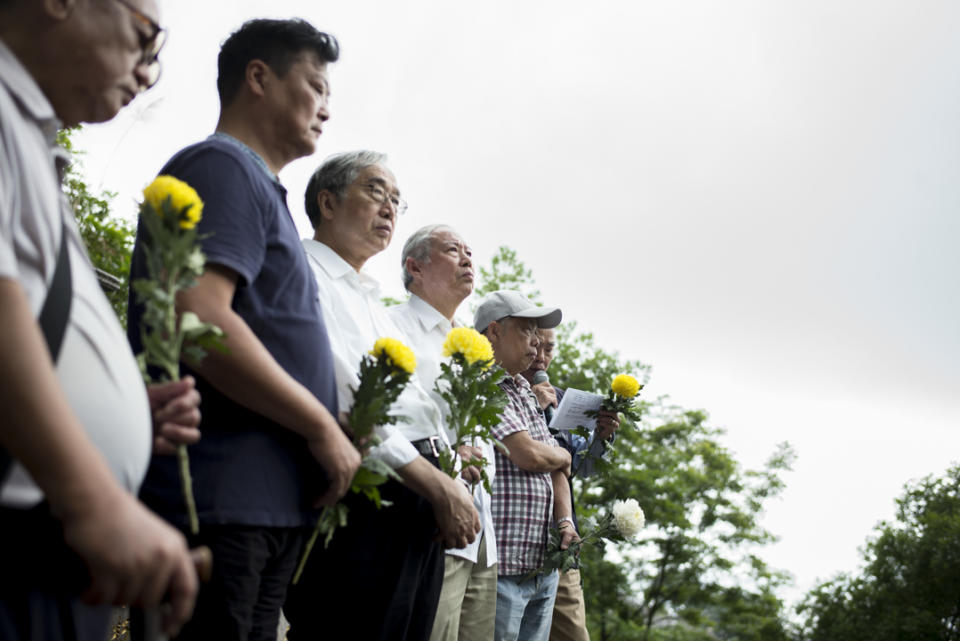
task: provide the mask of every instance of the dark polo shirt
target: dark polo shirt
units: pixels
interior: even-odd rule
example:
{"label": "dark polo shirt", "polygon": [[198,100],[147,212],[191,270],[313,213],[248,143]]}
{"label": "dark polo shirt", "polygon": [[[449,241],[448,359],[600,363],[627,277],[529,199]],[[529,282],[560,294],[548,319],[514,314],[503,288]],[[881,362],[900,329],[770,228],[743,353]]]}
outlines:
{"label": "dark polo shirt", "polygon": [[[231,307],[245,321],[278,363],[337,416],[337,399],[331,349],[318,298],[317,289],[286,202],[286,191],[253,151],[231,138],[216,135],[178,152],[161,171],[189,183],[205,202],[199,228],[208,263],[226,266],[240,276]],[[198,375],[182,365],[182,374],[194,374],[202,399],[201,440],[188,448],[200,523],[284,527],[312,524],[317,516],[309,505],[325,486],[323,471],[310,455],[303,438],[224,396]],[[182,527],[187,522],[175,456],[153,456],[140,496],[156,512]],[[127,335],[135,352],[142,350],[138,325],[142,310],[131,305]],[[130,279],[146,276],[138,232]]]}

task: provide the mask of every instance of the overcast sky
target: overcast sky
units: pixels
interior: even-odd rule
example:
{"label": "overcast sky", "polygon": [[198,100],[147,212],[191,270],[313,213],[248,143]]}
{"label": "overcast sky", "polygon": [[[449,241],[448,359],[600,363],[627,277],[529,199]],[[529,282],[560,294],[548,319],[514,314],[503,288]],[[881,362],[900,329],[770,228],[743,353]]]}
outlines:
{"label": "overcast sky", "polygon": [[893,516],[893,499],[907,480],[944,471],[960,450],[960,251],[960,5],[952,0],[628,1],[349,2],[160,0],[169,33],[160,84],[108,125],[90,127],[77,139],[92,183],[117,192],[116,210],[133,216],[137,194],[176,150],[209,134],[217,123],[216,53],[225,36],[248,18],[300,16],[341,39],[342,58],[331,70],[332,114],[314,157],[295,162],[281,173],[299,229],[311,235],[301,200],[308,175],[328,154],[362,147],[385,151],[409,206],[389,250],[367,264],[389,294],[400,296],[398,248],[419,226],[440,221],[458,228],[484,265],[499,245],[508,244],[532,268],[544,300],[595,333],[601,346],[653,365],[649,396],[668,394],[680,405],[706,408],[744,464],[759,467],[778,441],[790,440],[800,456],[782,500],[771,504],[764,524],[782,539],[763,554],[771,564],[796,575],[791,601],[818,578],[857,568],[858,549],[876,522]]}

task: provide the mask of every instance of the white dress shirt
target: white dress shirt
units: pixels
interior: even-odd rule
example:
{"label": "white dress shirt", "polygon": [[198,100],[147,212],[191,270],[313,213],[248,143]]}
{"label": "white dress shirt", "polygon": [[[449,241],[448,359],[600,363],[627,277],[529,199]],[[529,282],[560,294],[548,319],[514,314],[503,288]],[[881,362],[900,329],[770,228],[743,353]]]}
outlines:
{"label": "white dress shirt", "polygon": [[[311,269],[318,283],[319,297],[333,352],[339,406],[343,412],[353,405],[353,389],[359,386],[359,366],[364,355],[369,353],[378,338],[389,337],[407,342],[406,336],[390,318],[380,299],[379,285],[375,279],[356,270],[325,244],[305,238],[303,242]],[[446,442],[440,409],[420,383],[419,375],[415,373],[391,409],[391,415],[406,417],[406,421],[377,427],[375,432],[382,442],[370,450],[369,455],[384,461],[393,468],[404,467],[420,455],[410,442],[430,437],[439,437]]]}
{"label": "white dress shirt", "polygon": [[[456,435],[449,430],[446,423],[447,405],[434,389],[434,382],[441,373],[442,345],[453,325],[438,310],[412,293],[408,302],[387,309],[389,315],[406,337],[417,358],[417,372],[423,385],[438,403],[444,416],[443,427],[450,442],[454,441]],[[477,483],[473,492],[474,505],[479,513],[486,537],[479,536],[470,544],[463,548],[447,550],[447,553],[476,563],[481,539],[485,540],[487,565],[491,566],[497,562],[496,543],[493,526],[490,494],[484,489],[482,483]],[[485,468],[492,485],[495,474],[494,450],[491,442],[484,442],[481,447],[488,462]]]}

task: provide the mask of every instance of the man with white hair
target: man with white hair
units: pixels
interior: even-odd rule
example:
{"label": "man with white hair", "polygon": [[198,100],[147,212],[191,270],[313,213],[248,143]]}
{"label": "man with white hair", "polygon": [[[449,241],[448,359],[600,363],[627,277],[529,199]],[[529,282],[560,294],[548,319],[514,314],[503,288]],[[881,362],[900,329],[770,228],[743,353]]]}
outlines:
{"label": "man with white hair", "polygon": [[[292,586],[283,609],[291,625],[288,637],[291,641],[322,638],[336,639],[425,641],[429,637],[443,578],[443,547],[462,547],[474,540],[480,529],[479,518],[465,487],[439,470],[438,451],[446,446],[440,410],[414,374],[390,411],[405,419],[395,425],[377,426],[376,433],[381,441],[368,454],[387,463],[404,481],[389,480],[379,488],[382,498],[391,504],[378,509],[366,496],[350,494],[343,500],[350,510],[346,526],[336,531],[327,549],[314,548],[297,585]],[[339,405],[345,414],[351,406],[361,360],[381,337],[405,338],[380,302],[378,283],[361,270],[369,259],[388,247],[399,216],[405,208],[393,175],[385,165],[385,155],[367,150],[336,155],[326,160],[311,177],[305,195],[305,207],[315,230],[314,237],[302,242],[315,277],[333,351]],[[359,617],[347,615],[359,607],[370,614]]]}
{"label": "man with white hair", "polygon": [[[457,307],[472,293],[474,278],[471,249],[454,230],[444,225],[430,225],[417,230],[404,244],[401,259],[403,284],[410,293],[409,300],[388,310],[397,325],[405,332],[418,359],[418,376],[446,415],[447,404],[433,388],[441,370],[442,346],[448,332],[458,324],[455,318]],[[447,550],[442,589],[430,639],[434,641],[488,641],[493,638],[496,609],[497,556],[491,509],[491,497],[479,481],[481,475],[475,466],[464,467],[463,479],[472,484],[474,504],[480,515],[483,529],[479,537],[467,547]],[[496,476],[492,443],[484,443],[481,447],[463,446],[459,452],[462,459],[485,458],[488,477],[491,481]],[[456,437],[448,430],[451,441]]]}

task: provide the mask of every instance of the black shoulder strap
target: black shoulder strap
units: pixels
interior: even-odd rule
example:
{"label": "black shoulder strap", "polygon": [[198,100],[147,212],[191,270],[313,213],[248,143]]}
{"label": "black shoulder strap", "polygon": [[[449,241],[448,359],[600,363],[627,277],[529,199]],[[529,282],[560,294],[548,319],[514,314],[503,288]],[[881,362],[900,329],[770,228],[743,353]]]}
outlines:
{"label": "black shoulder strap", "polygon": [[[66,328],[72,301],[72,282],[68,248],[68,228],[63,226],[60,247],[53,277],[38,319],[39,324],[49,349],[53,363],[57,362]],[[0,447],[0,486],[4,482],[12,464],[12,458],[4,448]]]}
{"label": "black shoulder strap", "polygon": [[64,225],[58,257],[52,281],[39,316],[38,321],[48,346],[53,363],[57,362],[66,328],[72,301],[72,286],[71,269],[68,248],[68,229]]}

